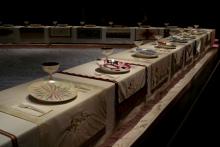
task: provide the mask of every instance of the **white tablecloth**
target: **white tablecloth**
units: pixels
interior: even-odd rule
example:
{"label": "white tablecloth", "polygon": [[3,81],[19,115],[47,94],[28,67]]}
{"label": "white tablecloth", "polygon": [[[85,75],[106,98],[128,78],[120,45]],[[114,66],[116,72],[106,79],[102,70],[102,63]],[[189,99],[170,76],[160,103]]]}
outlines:
{"label": "white tablecloth", "polygon": [[[24,141],[25,143],[32,142],[30,143],[37,142],[41,146],[49,147],[60,146],[69,146],[70,144],[74,146],[79,146],[83,144],[101,130],[105,129],[107,116],[106,112],[107,106],[107,101],[109,102],[114,95],[114,85],[107,84],[102,84],[103,87],[93,86],[89,84],[88,79],[82,79],[84,78],[66,76],[66,75],[57,74],[53,76],[60,79],[67,79],[75,83],[85,85],[89,90],[83,92],[79,90],[78,95],[76,99],[70,102],[64,104],[54,105],[45,105],[40,103],[34,104],[44,107],[52,109],[52,111],[40,117],[31,116],[22,112],[18,112],[11,107],[12,105],[17,104],[23,102],[34,103],[29,100],[27,88],[32,82],[24,84],[5,90],[0,93],[1,102],[0,111],[13,115],[20,118],[15,118],[10,116],[6,117],[0,117],[1,121],[6,121],[7,125],[5,126],[1,124],[1,128],[10,132],[18,137],[18,142],[20,146],[27,146],[21,143]],[[21,123],[15,127],[16,124],[14,120],[18,119]],[[18,131],[22,127],[28,126],[26,130]],[[32,133],[32,135],[19,135],[22,133]],[[83,84],[85,82],[88,84]],[[38,146],[38,144],[34,145]]]}

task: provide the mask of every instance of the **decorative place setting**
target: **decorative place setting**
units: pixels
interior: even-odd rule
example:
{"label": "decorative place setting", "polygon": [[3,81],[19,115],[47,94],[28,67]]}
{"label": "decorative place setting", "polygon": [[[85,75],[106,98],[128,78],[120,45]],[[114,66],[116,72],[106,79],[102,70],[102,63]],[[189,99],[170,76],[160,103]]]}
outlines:
{"label": "decorative place setting", "polygon": [[180,33],[179,33],[175,35],[171,35],[178,38],[188,39],[186,40],[196,39],[196,36],[193,34],[191,33],[195,30],[191,27],[187,27],[189,28],[179,29]]}
{"label": "decorative place setting", "polygon": [[[140,47],[142,44],[143,46],[143,41],[137,41],[139,40],[135,41],[134,42],[134,43],[136,47],[134,50],[133,48],[131,52],[133,52],[135,53],[131,55],[134,57],[145,58],[157,58],[158,56],[158,54],[155,49],[148,49]],[[159,35],[156,35],[158,40],[160,39]]]}
{"label": "decorative place setting", "polygon": [[176,45],[171,42],[163,41],[157,41],[157,45],[155,45],[155,48],[159,48],[170,49],[176,49]]}
{"label": "decorative place setting", "polygon": [[114,52],[113,48],[109,47],[103,47],[102,49],[101,47],[102,53],[105,57],[106,58],[103,58],[98,61],[97,60],[97,65],[100,67],[96,69],[96,72],[99,72],[95,74],[98,75],[98,73],[113,74],[119,74],[126,73],[130,71],[130,65],[127,63],[115,60],[116,59],[109,59],[108,56],[110,56]]}
{"label": "decorative place setting", "polygon": [[168,36],[168,40],[171,42],[184,43],[188,43],[188,42],[190,39],[179,37],[181,36],[174,35],[169,37]]}
{"label": "decorative place setting", "polygon": [[49,78],[47,80],[35,82],[31,84],[28,88],[29,93],[30,97],[35,99],[41,102],[54,103],[60,103],[72,100],[76,98],[77,96],[77,91],[74,84],[70,82],[58,80],[55,80],[52,76],[52,74],[56,72],[59,68],[60,64],[56,62],[44,62],[42,65],[43,70],[49,74]]}
{"label": "decorative place setting", "polygon": [[195,24],[194,27],[191,32],[192,35],[201,35],[205,33],[206,33],[206,31],[202,29],[199,29],[199,25],[197,24]]}
{"label": "decorative place setting", "polygon": [[55,103],[60,103],[72,100],[76,98],[77,96],[77,92],[74,85],[73,84],[69,82],[59,81],[55,81],[52,83],[51,83],[47,81],[39,81],[34,83],[33,83],[28,87],[29,95],[33,98],[40,101],[40,102]]}
{"label": "decorative place setting", "polygon": [[193,35],[201,35],[206,33],[206,31],[205,30],[195,29],[190,33]]}
{"label": "decorative place setting", "polygon": [[192,39],[196,39],[195,33],[194,35],[192,31],[191,33],[184,33],[180,35],[180,37],[185,38],[191,40]]}
{"label": "decorative place setting", "polygon": [[102,73],[116,74],[120,74],[130,72],[130,68],[131,68],[130,64],[124,62],[118,61],[114,59],[103,59],[99,61],[97,61],[97,65],[99,66],[98,70],[97,68],[96,71],[101,73],[104,72]]}
{"label": "decorative place setting", "polygon": [[137,48],[135,54],[131,55],[135,57],[146,58],[157,58],[158,56],[158,52],[154,49],[149,49],[141,48]]}

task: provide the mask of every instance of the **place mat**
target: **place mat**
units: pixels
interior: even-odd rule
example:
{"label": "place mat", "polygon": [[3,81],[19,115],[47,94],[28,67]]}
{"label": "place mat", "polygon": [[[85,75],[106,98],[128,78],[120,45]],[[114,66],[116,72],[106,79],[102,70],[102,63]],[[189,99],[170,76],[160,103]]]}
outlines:
{"label": "place mat", "polygon": [[125,62],[118,61],[114,59],[109,59],[107,60],[101,60],[97,61],[98,67],[99,65],[100,72],[114,74],[122,74],[130,72],[130,68],[131,68],[129,64]]}
{"label": "place mat", "polygon": [[[115,80],[106,78],[98,77],[92,75],[82,74],[75,73],[71,72],[72,73],[68,72],[58,72],[60,73],[69,75],[82,77],[90,79],[98,80],[108,82],[114,83],[115,85],[115,91],[116,105],[118,105],[122,103],[122,101],[123,101],[128,98],[136,92],[135,90],[137,89],[133,88],[134,83],[133,82],[131,83],[125,83],[125,81],[121,81],[119,82]],[[127,84],[127,87],[119,87],[119,85],[123,84],[121,85],[125,84]],[[130,92],[131,93],[122,93],[125,92],[124,88],[126,88],[126,90]],[[134,91],[134,93],[131,92]],[[130,82],[132,81],[131,79]],[[119,83],[122,82],[124,83]]]}
{"label": "place mat", "polygon": [[13,108],[11,109],[15,109],[17,110],[31,115],[34,116],[40,117],[50,112],[51,111],[53,110],[49,108],[43,108],[43,107],[32,104],[31,104],[24,102],[19,104],[14,105],[10,106]]}
{"label": "place mat", "polygon": [[36,124],[40,124],[39,123],[41,119],[41,117],[36,117],[38,116],[31,115],[28,113],[22,111],[16,110],[18,109],[13,109],[12,106],[6,105],[0,105],[0,112],[1,112],[17,117],[21,119],[23,119],[27,121],[29,121]]}
{"label": "place mat", "polygon": [[68,75],[81,77],[91,79],[105,81],[106,82],[110,82],[115,84],[115,92],[116,100],[118,100],[118,82],[116,80],[106,79],[108,78],[103,78],[92,76],[85,75],[81,74],[74,73],[59,71],[61,72],[57,72],[59,73]]}

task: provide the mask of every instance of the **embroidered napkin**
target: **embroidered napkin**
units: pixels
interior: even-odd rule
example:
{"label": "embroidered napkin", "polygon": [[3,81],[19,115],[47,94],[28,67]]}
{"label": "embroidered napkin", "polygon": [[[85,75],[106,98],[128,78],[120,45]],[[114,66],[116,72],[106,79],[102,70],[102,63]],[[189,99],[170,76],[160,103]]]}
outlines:
{"label": "embroidered napkin", "polygon": [[39,117],[44,115],[50,112],[51,111],[53,110],[47,107],[43,106],[41,106],[25,102],[22,103],[10,106],[13,108],[17,110],[21,111],[25,113],[27,113],[31,115]]}

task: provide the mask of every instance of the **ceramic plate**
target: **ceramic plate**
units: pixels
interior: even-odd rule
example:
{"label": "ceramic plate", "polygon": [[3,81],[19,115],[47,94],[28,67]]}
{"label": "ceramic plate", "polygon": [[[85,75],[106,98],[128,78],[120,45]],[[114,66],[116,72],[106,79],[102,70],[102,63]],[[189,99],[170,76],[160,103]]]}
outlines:
{"label": "ceramic plate", "polygon": [[136,48],[136,52],[133,56],[137,57],[148,58],[154,58],[158,57],[158,54],[155,50],[151,49],[142,49],[138,48],[137,50]]}
{"label": "ceramic plate", "polygon": [[182,38],[178,36],[170,36],[169,39],[169,41],[174,42],[182,43],[186,43],[190,40],[186,38]]}
{"label": "ceramic plate", "polygon": [[76,98],[77,96],[77,94],[73,84],[67,82],[61,81],[39,81],[32,84],[28,87],[29,93],[32,97],[38,100],[46,102],[62,102],[71,100]]}
{"label": "ceramic plate", "polygon": [[108,61],[106,60],[102,60],[97,63],[99,65],[100,71],[106,73],[110,73],[110,74],[112,73],[114,74],[117,73],[115,74],[120,73],[126,73],[130,71],[130,64],[123,62],[110,59]]}

